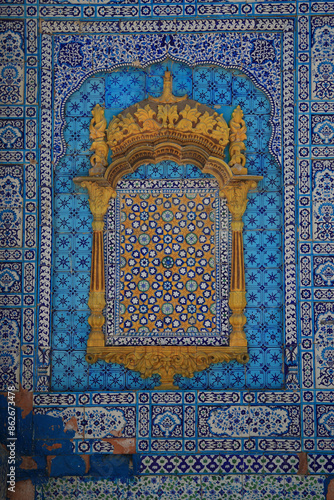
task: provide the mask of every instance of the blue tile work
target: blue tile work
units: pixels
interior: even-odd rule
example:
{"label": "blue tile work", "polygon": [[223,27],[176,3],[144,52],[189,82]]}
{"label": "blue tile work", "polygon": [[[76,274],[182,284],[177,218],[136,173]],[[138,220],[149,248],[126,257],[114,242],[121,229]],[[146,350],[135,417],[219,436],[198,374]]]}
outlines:
{"label": "blue tile work", "polygon": [[[298,384],[296,377],[296,325],[294,321],[296,305],[295,298],[295,285],[294,281],[295,269],[292,249],[294,244],[294,223],[292,206],[293,198],[293,181],[291,185],[293,163],[293,144],[287,140],[284,151],[286,155],[284,173],[285,183],[289,193],[286,198],[285,221],[289,228],[285,236],[285,269],[289,276],[285,288],[286,305],[285,318],[286,340],[289,345],[289,356],[287,382],[295,388]],[[266,34],[266,40],[252,37],[248,46],[248,68],[243,68],[258,85],[267,90],[271,102],[273,131],[270,141],[269,147],[277,153],[280,149],[277,118],[280,113],[279,98],[279,87],[273,83],[277,80],[279,63],[278,54],[279,36],[268,37]],[[58,65],[56,88],[60,91],[56,99],[57,105],[55,114],[61,118],[55,122],[55,151],[58,156],[64,146],[59,144],[62,121],[60,104],[70,90],[79,86],[83,74],[76,69],[82,60],[85,68],[90,71],[92,67],[92,59],[87,57],[94,40],[85,35],[79,44],[75,46],[71,43],[80,39],[57,38],[56,50],[59,51],[59,59],[55,59]],[[168,39],[158,36],[159,44],[155,46],[157,50],[148,54],[153,61],[167,48],[181,57],[186,47],[189,54],[194,54],[194,42],[199,43],[204,53],[208,51],[208,44],[203,45],[198,35],[191,39],[185,34],[179,39]],[[215,43],[217,47],[214,51],[217,64],[231,64],[231,52],[222,51],[222,42],[234,48],[235,42],[232,37],[223,35],[219,40],[216,36],[210,37],[210,44]],[[106,60],[101,50],[102,45],[108,53],[114,50],[111,40],[118,42],[118,38],[111,39],[103,36],[100,40],[102,44],[97,49],[99,55],[97,59],[93,50],[93,66],[99,68],[117,64],[118,57]],[[292,68],[290,58],[286,59],[285,87],[291,89],[291,74],[288,70]],[[286,100],[285,112],[285,124],[291,130],[293,113]],[[262,62],[263,55],[267,50],[268,55],[266,65],[268,72],[264,73],[257,70]],[[242,372],[235,371],[236,384],[242,387],[244,385]],[[86,39],[85,54],[77,51]],[[136,55],[145,62],[146,54],[139,51]],[[50,49],[47,35],[45,41],[45,54]],[[202,374],[193,380],[203,385]],[[108,22],[108,29],[112,31],[117,26]],[[290,50],[289,35],[287,35],[286,51]],[[141,25],[143,29],[149,29],[149,25],[145,23]],[[151,35],[146,35],[147,44],[152,39]],[[229,21],[226,26],[232,27],[235,21]],[[49,59],[45,59],[45,67],[49,67]],[[292,27],[291,22],[287,29],[287,34]],[[219,83],[226,85],[226,79]],[[50,97],[46,95],[47,105]],[[41,301],[46,302],[44,294]],[[194,28],[198,29],[198,25],[194,24]],[[136,51],[141,46],[137,44]],[[279,28],[279,23],[274,25]],[[48,29],[53,29],[51,24]],[[255,361],[258,356],[256,352]]]}
{"label": "blue tile work", "polygon": [[105,479],[99,479],[80,477],[51,478],[47,483],[36,486],[36,500],[41,500],[45,498],[51,498],[55,495],[62,500],[69,500],[74,497],[79,499],[101,497],[109,500],[137,498],[142,499],[149,498],[153,500],[176,500],[183,499],[192,500],[196,498],[204,500],[226,500],[232,498],[236,500],[255,500],[260,498],[277,500],[281,498],[287,499],[296,498],[320,500],[324,499],[326,479],[324,475],[320,476],[311,475],[306,477],[287,475],[280,477],[270,474],[265,476],[241,474],[235,475],[214,475],[209,472],[203,476],[159,476],[151,475],[134,478],[127,482],[122,479],[109,481]]}
{"label": "blue tile work", "polygon": [[[281,169],[272,155],[263,153],[268,147],[272,129],[270,122],[270,104],[264,93],[256,89],[251,80],[239,72],[207,66],[199,66],[193,70],[184,64],[167,61],[149,67],[145,70],[126,68],[110,74],[100,74],[86,80],[82,87],[70,97],[66,104],[64,136],[66,151],[56,170],[54,216],[55,242],[55,265],[53,301],[53,389],[58,390],[86,390],[92,381],[94,389],[108,389],[112,380],[120,388],[131,388],[132,378],[124,379],[124,368],[113,366],[111,378],[103,373],[110,367],[99,368],[99,364],[88,368],[84,359],[88,327],[87,323],[91,240],[91,220],[87,196],[82,193],[67,194],[73,189],[72,176],[87,174],[90,143],[88,133],[91,109],[97,103],[106,104],[105,116],[109,119],[122,109],[146,97],[148,93],[160,95],[164,70],[169,66],[173,72],[175,93],[201,100],[223,112],[228,122],[234,108],[240,104],[245,111],[248,135],[247,144],[249,173],[266,177],[258,192],[250,194],[245,219],[245,265],[246,271],[248,331],[250,359],[246,369],[235,363],[214,365],[207,371],[187,380],[179,376],[177,382],[181,388],[280,388],[284,382],[282,367],[283,359],[283,343],[282,226],[282,192]],[[194,179],[203,177],[198,168],[189,165],[182,168],[171,162],[162,162],[162,164],[142,166],[119,185],[124,190],[138,188],[141,180],[141,189],[152,189],[151,183],[145,185],[145,179]],[[111,268],[118,260],[106,247],[104,252],[110,256],[107,265],[111,278],[117,272]],[[107,320],[107,332],[115,332],[117,325]],[[114,311],[108,307],[106,316],[114,318]],[[124,92],[130,80],[132,92]],[[133,341],[129,338],[122,342],[127,344]],[[227,301],[228,289],[224,293]]]}
{"label": "blue tile work", "polygon": [[0,299],[1,316],[0,339],[1,346],[0,379],[1,391],[6,391],[8,385],[14,385],[18,391],[20,386],[25,390],[33,390],[33,364],[35,356],[34,351],[34,330],[36,309],[37,247],[36,160],[36,108],[29,106],[25,89],[25,61],[29,67],[37,65],[36,53],[37,49],[36,30],[33,43],[26,41],[26,34],[31,33],[32,26],[36,26],[36,21],[32,19],[25,25],[24,19],[17,19],[23,13],[14,7],[14,11],[2,11],[1,16],[6,18],[0,22],[0,51],[1,55],[0,80],[1,123],[0,128],[0,265],[1,272]]}
{"label": "blue tile work", "polygon": [[75,4],[70,0],[54,0],[50,6],[48,0],[42,0],[40,3],[40,14],[44,17],[63,17],[70,16],[76,18],[92,19],[129,18],[140,19],[153,18],[172,19],[180,16],[191,19],[197,16],[206,17],[222,18],[237,15],[257,15],[261,16],[271,14],[273,15],[296,14],[296,2],[288,0],[274,0],[269,5],[265,5],[257,0],[247,3],[233,2],[229,2],[220,3],[219,1],[209,2],[206,0],[200,0],[198,3],[192,0],[173,0],[173,2],[160,0],[145,0],[139,3],[135,0],[127,0],[123,2],[116,0],[94,1],[94,3],[81,6]]}
{"label": "blue tile work", "polygon": [[[332,424],[333,417],[332,338],[333,301],[332,270],[334,247],[331,234],[333,205],[332,184],[334,149],[332,142],[333,90],[333,6],[331,2],[280,1],[220,2],[191,1],[93,2],[16,0],[9,3],[0,2],[0,100],[0,154],[1,184],[0,223],[1,247],[1,391],[5,391],[9,380],[24,391],[35,391],[36,414],[17,408],[18,456],[35,457],[34,469],[17,468],[19,479],[35,478],[37,498],[96,498],[168,497],[187,498],[308,498],[325,499],[334,470]],[[258,91],[266,93],[266,114],[271,116],[272,134],[261,133],[269,128],[257,113],[253,114],[249,143],[248,168],[266,176],[258,194],[250,197],[248,215],[255,226],[247,232],[247,279],[255,282],[259,295],[250,287],[247,332],[253,361],[246,369],[234,364],[195,375],[192,380],[179,380],[182,402],[172,401],[168,391],[154,391],[158,376],[146,381],[119,366],[98,364],[86,371],[84,357],[86,335],[88,276],[89,217],[86,194],[74,191],[72,177],[88,172],[89,142],[87,136],[90,106],[105,91],[101,77],[106,72],[111,81],[107,99],[116,114],[123,108],[112,79],[116,68],[131,68],[132,75],[145,73],[156,64],[157,73],[147,78],[145,90],[156,96],[161,91],[161,62],[169,52],[179,86],[174,93],[189,95],[212,106],[221,99],[224,116],[232,105],[233,91],[244,92],[243,106],[252,114],[255,98],[249,88],[236,88],[218,75],[246,76]],[[220,415],[234,414],[248,415],[247,436],[207,437],[209,424],[197,424],[199,418],[211,420],[211,428]],[[277,414],[288,434],[256,436],[253,417],[266,412],[266,421]],[[220,69],[205,81],[191,81],[186,63],[200,72],[200,66],[216,65]],[[284,311],[277,304],[260,309],[283,292],[274,284],[281,265],[285,274],[283,294]],[[59,314],[51,320],[56,327],[50,337],[51,274],[58,268],[52,287]],[[265,247],[260,260],[269,266],[262,271],[248,264],[259,256],[251,253],[250,244]],[[301,466],[296,453],[307,452],[309,475],[296,474]],[[107,434],[89,439],[92,421],[97,421],[99,431],[107,423]],[[282,322],[284,326],[285,391],[282,386],[281,370]],[[65,117],[71,97],[82,92],[80,106]],[[130,101],[143,91],[141,76],[126,97]],[[50,393],[50,358],[55,374],[53,383],[58,392]],[[80,151],[71,151],[70,136],[80,140]],[[270,227],[265,236],[258,227],[265,216]],[[256,203],[269,204],[268,215],[259,213]],[[90,453],[90,471],[85,475],[84,453]],[[282,184],[277,170],[272,172],[271,161],[282,166]],[[281,233],[276,220],[284,227],[283,241],[274,242]],[[147,441],[148,451],[139,452],[139,443]],[[295,247],[295,208],[299,238]],[[60,367],[71,358],[68,374]],[[22,439],[33,434],[33,424],[38,440]],[[298,193],[295,207],[295,165]],[[133,471],[129,457],[136,450]],[[45,480],[48,475],[71,476]],[[296,271],[300,293],[295,292]],[[57,357],[50,356],[51,341]],[[75,311],[68,325],[68,310]],[[68,211],[61,204],[70,199]],[[159,393],[164,402],[153,400]],[[140,399],[147,393],[150,403]],[[56,261],[58,250],[64,259]],[[135,424],[135,435],[128,429]],[[38,322],[34,319],[38,303]],[[197,399],[186,401],[194,393]]]}

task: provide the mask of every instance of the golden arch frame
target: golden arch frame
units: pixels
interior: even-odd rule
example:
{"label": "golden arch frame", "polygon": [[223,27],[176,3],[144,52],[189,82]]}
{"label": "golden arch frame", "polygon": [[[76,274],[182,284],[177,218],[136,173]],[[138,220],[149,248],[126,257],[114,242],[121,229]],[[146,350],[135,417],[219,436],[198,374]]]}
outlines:
{"label": "golden arch frame", "polygon": [[[89,177],[74,178],[75,183],[88,190],[90,209],[93,215],[93,234],[90,293],[88,303],[91,313],[88,321],[91,328],[87,344],[86,360],[91,364],[99,360],[121,364],[127,368],[139,371],[144,379],[156,373],[161,375],[160,389],[175,388],[173,378],[176,373],[191,378],[195,372],[205,369],[213,363],[228,362],[234,359],[241,363],[248,362],[247,341],[244,330],[246,298],[242,231],[243,227],[242,217],[246,209],[248,191],[255,188],[262,177],[247,175],[245,152],[246,127],[242,111],[239,106],[233,112],[229,127],[223,117],[207,106],[183,97],[177,97],[172,94],[172,74],[165,72],[163,94],[158,98],[149,98],[125,110],[110,121],[108,128],[103,109],[98,103],[93,109],[90,130],[92,156]],[[232,328],[228,346],[106,346],[103,328],[105,321],[103,310],[106,304],[103,247],[104,216],[107,211],[110,198],[116,196],[116,185],[121,178],[145,163],[157,163],[166,159],[173,160],[179,164],[195,163],[203,172],[215,175],[219,185],[220,196],[227,199],[227,205],[232,217],[232,255],[229,303],[232,313],[229,320]],[[225,161],[225,147],[229,145],[230,160],[228,165]],[[113,154],[111,163],[107,168],[109,148]]]}

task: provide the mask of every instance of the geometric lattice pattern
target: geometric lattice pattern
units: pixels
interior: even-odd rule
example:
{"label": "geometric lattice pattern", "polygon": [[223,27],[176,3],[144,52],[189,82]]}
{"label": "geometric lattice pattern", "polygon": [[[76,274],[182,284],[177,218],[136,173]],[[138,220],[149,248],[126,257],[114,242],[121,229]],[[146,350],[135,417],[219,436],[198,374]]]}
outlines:
{"label": "geometric lattice pattern", "polygon": [[203,195],[187,192],[185,193],[162,193],[155,195],[147,193],[135,194],[121,194],[121,224],[120,239],[121,261],[120,281],[121,285],[120,306],[120,327],[124,333],[159,333],[167,330],[175,334],[182,333],[211,332],[215,327],[215,275],[216,271],[215,250],[215,205],[217,201],[213,192]]}

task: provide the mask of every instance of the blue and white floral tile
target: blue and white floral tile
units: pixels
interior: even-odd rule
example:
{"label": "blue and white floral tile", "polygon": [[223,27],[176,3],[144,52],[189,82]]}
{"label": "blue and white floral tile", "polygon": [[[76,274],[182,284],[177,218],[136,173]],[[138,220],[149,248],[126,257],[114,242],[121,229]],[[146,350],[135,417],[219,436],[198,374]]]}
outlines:
{"label": "blue and white floral tile", "polygon": [[327,160],[314,160],[312,163],[312,180],[313,188],[312,192],[313,214],[313,237],[317,240],[333,240],[334,236],[334,217],[333,213],[334,199],[334,193],[332,188],[334,180],[334,161],[329,159]]}
{"label": "blue and white floral tile", "polygon": [[160,500],[193,500],[197,499],[201,497],[201,484],[199,476],[167,476],[161,477],[160,486]]}
{"label": "blue and white floral tile", "polygon": [[64,431],[75,431],[74,438],[78,439],[93,440],[97,440],[103,438],[134,437],[135,433],[135,420],[136,422],[135,408],[130,406],[124,407],[98,407],[97,406],[84,408],[80,407],[69,407],[65,409],[57,408],[36,409],[35,413],[40,412],[49,416],[58,417],[63,418],[64,427]]}
{"label": "blue and white floral tile", "polygon": [[94,500],[98,499],[107,500],[125,500],[129,497],[127,496],[128,490],[128,485],[119,481],[111,479],[102,479],[94,480],[90,478],[85,478],[77,477],[77,487],[74,498],[81,500]]}
{"label": "blue and white floral tile", "polygon": [[333,439],[334,435],[334,409],[332,405],[317,405],[316,407],[317,429],[317,433],[318,437],[322,437],[329,438]]}
{"label": "blue and white floral tile", "polygon": [[5,166],[0,166],[0,245],[3,247],[18,247],[22,246],[22,220],[23,198],[23,170],[20,166],[14,165],[7,165]]}
{"label": "blue and white floral tile", "polygon": [[238,500],[242,500],[243,496],[243,476],[233,475],[212,475],[210,476],[202,476],[201,479],[202,494],[201,498],[204,500],[231,500],[229,499]]}
{"label": "blue and white floral tile", "polygon": [[284,490],[285,498],[289,499],[298,500],[325,500],[324,477],[310,476],[284,476]]}
{"label": "blue and white floral tile", "polygon": [[21,314],[21,310],[17,309],[3,308],[0,312],[0,391],[7,391],[8,385],[14,384],[17,390],[19,389],[20,344]]}
{"label": "blue and white floral tile", "polygon": [[75,476],[64,476],[66,477],[49,478],[47,482],[37,486],[36,491],[36,496],[37,500],[57,498],[57,500],[73,500],[73,498],[78,498],[78,478]]}
{"label": "blue and white floral tile", "polygon": [[284,479],[279,476],[271,476],[263,475],[257,474],[259,475],[248,475],[244,476],[243,485],[243,500],[257,500],[261,499],[270,500],[279,500],[284,498]]}
{"label": "blue and white floral tile", "polygon": [[5,150],[11,150],[24,149],[24,121],[21,119],[11,120],[13,119],[6,119],[8,120],[0,119],[0,149]]}
{"label": "blue and white floral tile", "polygon": [[161,488],[160,490],[161,476],[145,476],[147,477],[136,476],[134,479],[129,481],[127,496],[126,499],[151,500],[159,500],[161,497]]}
{"label": "blue and white floral tile", "polygon": [[6,59],[2,59],[0,66],[0,101],[2,105],[7,104],[22,104],[23,100],[24,92],[24,68],[23,64],[22,59],[14,60]]}
{"label": "blue and white floral tile", "polygon": [[16,262],[6,262],[0,263],[0,291],[6,293],[6,294],[11,293],[17,293],[21,292],[22,282],[21,284],[22,276],[22,263]]}
{"label": "blue and white floral tile", "polygon": [[334,53],[333,49],[334,31],[334,25],[332,16],[325,16],[322,18],[317,16],[317,17],[312,18],[312,67],[312,95],[313,99],[323,100],[332,99],[334,95],[333,73],[334,71]]}
{"label": "blue and white floral tile", "polygon": [[314,310],[315,331],[314,336],[314,349],[315,365],[316,387],[320,389],[334,389],[334,384],[333,364],[334,360],[334,336],[332,324],[334,320],[334,306],[332,302],[315,302],[313,306]]}

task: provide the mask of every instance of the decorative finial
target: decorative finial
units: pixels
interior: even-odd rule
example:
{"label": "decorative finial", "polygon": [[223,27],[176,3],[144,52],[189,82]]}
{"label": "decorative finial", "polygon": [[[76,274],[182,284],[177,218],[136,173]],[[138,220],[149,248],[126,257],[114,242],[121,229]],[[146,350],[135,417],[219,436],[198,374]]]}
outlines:
{"label": "decorative finial", "polygon": [[188,97],[187,95],[179,97],[174,96],[172,90],[172,76],[171,72],[167,69],[164,74],[163,83],[163,91],[161,96],[157,98],[155,98],[151,96],[149,96],[149,100],[153,101],[154,102],[162,103],[166,104],[179,102],[184,100]]}
{"label": "decorative finial", "polygon": [[89,176],[101,176],[103,175],[108,164],[107,159],[109,150],[108,146],[106,142],[106,132],[107,122],[104,116],[104,108],[98,104],[96,104],[92,111],[93,118],[91,120],[89,129],[90,133],[90,138],[92,142],[90,150],[95,152],[90,159],[92,167],[89,171]]}
{"label": "decorative finial", "polygon": [[247,175],[247,168],[245,168],[246,161],[246,157],[244,153],[246,149],[245,143],[243,142],[247,139],[246,132],[247,130],[245,122],[243,119],[243,112],[240,106],[237,106],[233,112],[231,120],[229,124],[230,128],[230,144],[229,148],[230,158],[229,165],[234,175]]}

